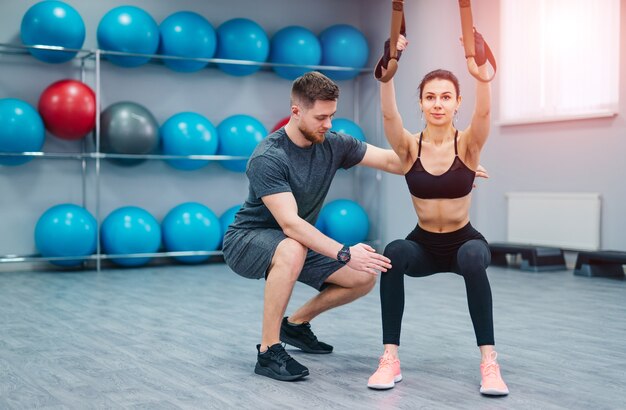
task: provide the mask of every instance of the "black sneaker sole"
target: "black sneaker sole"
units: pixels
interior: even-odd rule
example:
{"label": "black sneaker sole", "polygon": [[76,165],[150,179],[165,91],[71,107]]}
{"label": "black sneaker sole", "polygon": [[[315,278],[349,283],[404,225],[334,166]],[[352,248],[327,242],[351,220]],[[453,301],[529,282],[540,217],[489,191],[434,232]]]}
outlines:
{"label": "black sneaker sole", "polygon": [[283,381],[294,381],[300,379],[309,375],[309,371],[307,370],[301,374],[293,375],[286,375],[278,374],[266,367],[261,366],[258,362],[255,367],[255,374],[262,375],[276,380]]}
{"label": "black sneaker sole", "polygon": [[330,350],[324,350],[320,349],[318,350],[312,349],[302,343],[298,339],[293,339],[289,336],[281,332],[280,340],[285,343],[300,349],[301,350],[306,353],[317,354],[327,354],[332,353],[332,349]]}

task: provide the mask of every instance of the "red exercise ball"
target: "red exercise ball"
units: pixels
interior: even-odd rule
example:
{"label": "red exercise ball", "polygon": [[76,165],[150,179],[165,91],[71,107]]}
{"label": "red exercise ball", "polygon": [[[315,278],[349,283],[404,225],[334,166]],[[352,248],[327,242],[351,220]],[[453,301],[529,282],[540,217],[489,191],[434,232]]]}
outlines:
{"label": "red exercise ball", "polygon": [[77,140],[82,138],[92,131],[95,125],[96,113],[96,101],[95,94],[89,86],[79,81],[66,79],[54,83],[47,87],[41,95],[38,104],[38,110],[44,122],[46,129],[52,134],[60,138],[68,140]]}
{"label": "red exercise ball", "polygon": [[272,132],[274,132],[284,126],[289,122],[290,118],[290,116],[287,116],[276,123],[272,129],[271,133]]}

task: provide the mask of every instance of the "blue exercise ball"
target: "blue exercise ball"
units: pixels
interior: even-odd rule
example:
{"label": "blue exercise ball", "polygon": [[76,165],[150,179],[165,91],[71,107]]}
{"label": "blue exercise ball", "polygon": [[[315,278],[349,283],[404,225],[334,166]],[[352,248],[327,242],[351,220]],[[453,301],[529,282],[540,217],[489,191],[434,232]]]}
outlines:
{"label": "blue exercise ball", "polygon": [[[258,143],[266,137],[267,133],[266,129],[260,121],[248,115],[239,114],[231,116],[225,119],[218,125],[219,145],[218,153],[221,155],[249,157],[256,147]],[[246,168],[247,160],[224,160],[220,162],[222,166],[232,171],[239,172],[245,172]]]}
{"label": "blue exercise ball", "polygon": [[[210,121],[203,116],[193,112],[183,112],[174,115],[167,120],[161,127],[160,131],[161,135],[162,153],[166,155],[213,155],[217,153],[218,147],[218,135],[217,130]],[[195,170],[203,167],[208,164],[209,160],[174,160],[170,159],[165,161],[171,166],[177,169],[186,170]]]}
{"label": "blue exercise ball", "polygon": [[322,32],[319,36],[322,48],[322,59],[321,64],[328,66],[349,67],[355,69],[347,71],[323,70],[322,72],[329,77],[335,80],[345,80],[354,78],[359,74],[358,70],[363,68],[367,62],[369,52],[367,40],[363,33],[351,25],[341,24],[329,27]]}
{"label": "blue exercise ball", "polygon": [[[213,57],[216,49],[217,41],[216,33],[212,25],[202,16],[194,12],[187,11],[183,11],[172,14],[168,17],[160,24],[159,28],[161,41],[159,51],[160,54],[173,56],[209,59]],[[163,59],[164,64],[173,70],[181,72],[192,72],[197,71],[205,67],[209,62],[200,61],[169,59]]]}
{"label": "blue exercise ball", "polygon": [[[165,249],[170,252],[191,251],[215,251],[220,245],[222,238],[222,230],[219,218],[214,213],[211,209],[199,203],[191,202],[178,205],[167,213],[162,222],[162,230]],[[178,256],[173,258],[184,263],[196,263],[204,261],[208,259],[210,255],[199,255],[195,256]]]}
{"label": "blue exercise ball", "polygon": [[318,217],[316,221],[314,226],[323,234],[327,234],[326,229],[325,219],[325,215],[326,207],[322,207],[318,215]]}
{"label": "blue exercise ball", "polygon": [[325,205],[320,215],[323,216],[323,228],[325,234],[339,242],[350,246],[365,241],[369,231],[369,220],[366,212],[359,204],[354,201],[346,199],[338,199]]}
{"label": "blue exercise ball", "polygon": [[[242,205],[240,204],[232,207],[226,210],[220,217],[220,221],[222,232],[222,239],[223,241],[223,236],[226,232],[230,225],[234,222],[237,212],[241,209]],[[220,246],[221,248],[222,241],[220,241]]]}
{"label": "blue exercise ball", "polygon": [[[270,42],[268,36],[260,25],[251,20],[243,18],[236,18],[227,21],[220,25],[217,30],[218,44],[216,57],[221,59],[242,60],[258,62],[264,62],[268,59],[270,47]],[[234,76],[243,76],[251,74],[259,70],[261,65],[247,65],[218,63],[218,67],[223,71]]]}
{"label": "blue exercise ball", "polygon": [[[296,26],[289,26],[280,30],[272,37],[271,42],[269,61],[273,63],[300,65],[319,65],[321,61],[322,53],[321,43],[314,33],[304,27]],[[278,75],[286,79],[293,80],[298,77],[311,70],[307,68],[289,67],[274,66],[273,69]]]}
{"label": "blue exercise ball", "polygon": [[[147,211],[141,208],[133,206],[127,206],[116,209],[106,217],[101,226],[101,242],[103,251],[107,254],[129,254],[154,253],[158,251],[161,243],[161,229],[157,220]],[[146,264],[150,261],[151,257],[139,257],[137,258],[113,258],[112,261],[117,264],[123,266],[138,266]]]}
{"label": "blue exercise ball", "polygon": [[[0,152],[36,152],[41,151],[44,143],[45,135],[45,130],[43,121],[38,112],[31,105],[24,101],[17,99],[8,98],[6,99],[0,99]],[[0,156],[0,165],[5,165],[14,166],[23,164],[31,160],[32,157],[20,156],[22,157],[4,157]]]}
{"label": "blue exercise ball", "polygon": [[340,133],[346,134],[351,136],[363,142],[366,142],[366,139],[361,127],[354,122],[348,119],[344,118],[336,118],[332,120],[332,125],[331,130]]}
{"label": "blue exercise ball", "polygon": [[[159,29],[157,24],[147,12],[135,6],[121,6],[112,9],[103,16],[97,28],[97,39],[99,47],[104,50],[140,54],[156,54],[159,44]],[[123,56],[111,54],[105,54],[106,59],[117,65],[125,67],[134,67],[142,65],[149,61],[151,57],[143,56]]]}
{"label": "blue exercise ball", "polygon": [[[60,1],[42,1],[29,8],[22,19],[20,32],[22,43],[26,45],[41,45],[62,47],[72,49],[81,49],[85,38],[85,25],[79,13],[72,6]],[[70,60],[76,55],[78,51],[56,51],[28,48],[28,52],[36,58],[47,63],[62,63]]]}
{"label": "blue exercise ball", "polygon": [[[36,224],[34,236],[36,248],[43,257],[56,257],[85,256],[95,254],[97,246],[97,221],[84,207],[72,204],[60,204],[50,208],[43,213]],[[65,266],[77,266],[83,263],[83,259],[51,261],[54,265]]]}

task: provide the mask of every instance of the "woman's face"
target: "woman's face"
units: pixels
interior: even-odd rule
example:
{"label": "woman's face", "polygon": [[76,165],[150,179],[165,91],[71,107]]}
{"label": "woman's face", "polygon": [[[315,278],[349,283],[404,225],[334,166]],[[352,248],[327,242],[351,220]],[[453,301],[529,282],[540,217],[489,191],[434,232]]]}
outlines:
{"label": "woman's face", "polygon": [[442,125],[452,122],[454,115],[457,110],[460,103],[460,98],[456,95],[456,91],[454,85],[450,80],[440,79],[433,79],[425,84],[422,93],[422,97],[420,102],[420,106],[425,120],[427,124]]}

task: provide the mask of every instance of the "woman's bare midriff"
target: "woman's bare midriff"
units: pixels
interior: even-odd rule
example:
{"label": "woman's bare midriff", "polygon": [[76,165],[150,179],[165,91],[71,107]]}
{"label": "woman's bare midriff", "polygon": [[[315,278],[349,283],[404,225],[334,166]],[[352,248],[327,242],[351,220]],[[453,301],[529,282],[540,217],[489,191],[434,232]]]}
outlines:
{"label": "woman's bare midriff", "polygon": [[469,221],[469,212],[471,201],[471,193],[464,197],[451,199],[420,199],[412,196],[413,204],[419,219],[419,226],[424,230],[435,233],[446,233],[458,230],[465,226]]}

